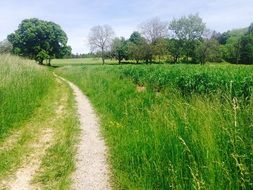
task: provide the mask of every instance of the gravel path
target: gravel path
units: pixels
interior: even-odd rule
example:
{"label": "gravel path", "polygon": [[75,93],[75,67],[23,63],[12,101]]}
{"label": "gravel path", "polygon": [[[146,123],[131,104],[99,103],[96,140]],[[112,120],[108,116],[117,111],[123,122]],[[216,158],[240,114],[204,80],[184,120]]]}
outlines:
{"label": "gravel path", "polygon": [[67,82],[73,90],[77,104],[78,111],[81,128],[80,140],[77,151],[76,162],[76,170],[73,176],[73,190],[107,190],[111,189],[109,182],[109,168],[106,161],[106,147],[102,137],[101,137],[99,129],[99,122],[97,117],[87,97],[83,94],[79,88],[72,83],[62,78],[61,79]]}

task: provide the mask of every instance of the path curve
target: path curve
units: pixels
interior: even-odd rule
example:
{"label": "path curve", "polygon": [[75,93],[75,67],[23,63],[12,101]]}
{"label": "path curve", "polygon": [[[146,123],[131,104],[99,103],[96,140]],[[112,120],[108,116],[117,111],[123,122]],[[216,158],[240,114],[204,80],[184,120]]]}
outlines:
{"label": "path curve", "polygon": [[73,91],[77,105],[81,129],[79,144],[77,148],[76,165],[76,170],[73,176],[73,190],[109,190],[111,189],[109,181],[109,167],[107,163],[106,156],[106,152],[107,152],[104,140],[103,139],[100,134],[99,125],[99,121],[93,108],[89,100],[81,91],[78,87],[69,81],[54,74],[58,77],[69,84]]}

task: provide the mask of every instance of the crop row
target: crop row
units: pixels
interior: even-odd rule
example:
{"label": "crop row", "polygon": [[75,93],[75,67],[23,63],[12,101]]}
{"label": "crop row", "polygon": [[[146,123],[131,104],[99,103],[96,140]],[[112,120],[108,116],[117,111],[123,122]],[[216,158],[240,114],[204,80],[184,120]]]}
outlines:
{"label": "crop row", "polygon": [[158,66],[154,66],[146,67],[139,66],[139,67],[134,66],[126,67],[121,67],[121,77],[128,77],[136,84],[141,85],[145,85],[153,90],[159,91],[164,89],[168,87],[176,88],[185,96],[191,95],[195,93],[200,94],[222,93],[227,95],[231,95],[231,97],[236,97],[246,99],[250,98],[253,85],[253,68],[246,66],[240,66],[236,67],[232,66],[215,66],[217,67],[209,66],[197,66],[193,65],[189,66],[182,65],[168,66]]}

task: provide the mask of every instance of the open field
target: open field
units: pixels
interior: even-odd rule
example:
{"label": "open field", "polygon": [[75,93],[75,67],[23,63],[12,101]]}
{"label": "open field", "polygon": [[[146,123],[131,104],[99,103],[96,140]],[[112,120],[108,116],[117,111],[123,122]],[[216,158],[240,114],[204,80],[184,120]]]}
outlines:
{"label": "open field", "polygon": [[70,189],[73,182],[71,175],[75,170],[75,161],[77,137],[80,132],[77,116],[77,109],[72,91],[67,84],[54,76],[53,72],[77,85],[90,99],[100,118],[101,129],[108,149],[110,167],[112,171],[111,182],[112,189],[253,189],[253,133],[252,122],[253,104],[252,100],[253,70],[252,66],[244,66],[224,64],[209,64],[204,66],[180,64],[172,65],[163,64],[145,65],[116,65],[112,63],[105,65],[90,59],[66,60],[55,60],[52,68],[36,65],[32,62],[12,56],[1,56],[0,87],[1,96],[0,171],[0,188],[21,187],[38,187],[42,189]]}
{"label": "open field", "polygon": [[56,69],[57,73],[79,86],[90,98],[101,118],[103,132],[110,150],[110,161],[113,171],[113,180],[117,189],[251,189],[253,176],[252,169],[253,152],[252,145],[253,140],[252,119],[253,108],[252,95],[253,68],[249,66],[223,65],[212,66],[181,65],[164,65],[110,66],[83,65],[74,67],[69,66]]}
{"label": "open field", "polygon": [[[100,58],[79,58],[77,59],[54,59],[52,62],[53,65],[56,66],[62,66],[73,65],[71,66],[76,65],[101,65],[102,63],[102,59]],[[112,59],[107,59],[106,62],[108,64],[116,64],[117,62],[118,61],[113,59],[111,60]]]}
{"label": "open field", "polygon": [[118,1],[87,1],[83,0],[71,1],[53,1],[11,0],[0,3],[1,7],[0,38],[0,190],[236,190],[253,190],[253,16],[252,12],[253,0],[187,1],[150,0]]}

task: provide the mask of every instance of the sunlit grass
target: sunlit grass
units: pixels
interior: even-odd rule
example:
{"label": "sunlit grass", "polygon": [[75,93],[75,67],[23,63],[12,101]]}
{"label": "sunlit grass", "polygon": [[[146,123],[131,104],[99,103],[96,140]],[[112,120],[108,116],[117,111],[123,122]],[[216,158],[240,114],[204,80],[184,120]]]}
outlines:
{"label": "sunlit grass", "polygon": [[18,122],[19,123],[32,116],[34,109],[40,105],[40,101],[47,93],[52,82],[52,75],[48,71],[48,69],[39,66],[32,61],[30,61],[8,55],[1,55],[0,58],[0,108],[0,139],[11,128],[15,126],[19,126]]}
{"label": "sunlit grass", "polygon": [[[252,96],[244,105],[239,101],[243,96],[233,100],[229,90],[221,88],[215,83],[214,87],[218,90],[204,91],[196,91],[197,84],[189,89],[189,95],[182,93],[182,88],[188,88],[186,79],[180,87],[177,83],[178,79],[171,81],[167,79],[176,76],[182,77],[187,74],[195,79],[194,75],[203,72],[210,72],[211,76],[203,79],[212,80],[212,72],[222,79],[229,80],[223,77],[231,77],[239,87],[241,79],[250,72],[251,67],[223,66],[211,67],[207,66],[203,67],[186,65],[176,66],[92,66],[66,67],[60,68],[57,72],[79,86],[90,98],[101,118],[103,132],[110,150],[110,160],[113,169],[115,189],[252,189],[253,180],[252,166],[253,154],[253,140],[252,115],[253,111]],[[144,85],[145,89],[141,92],[136,91],[136,85]],[[170,74],[174,76],[168,76],[163,73]]]}
{"label": "sunlit grass", "polygon": [[[79,58],[77,59],[54,59],[52,62],[53,65],[56,66],[63,66],[70,65],[74,66],[81,65],[101,65],[102,63],[102,59],[100,58]],[[117,62],[117,60],[113,59],[106,59],[105,62],[105,64],[116,64]]]}

